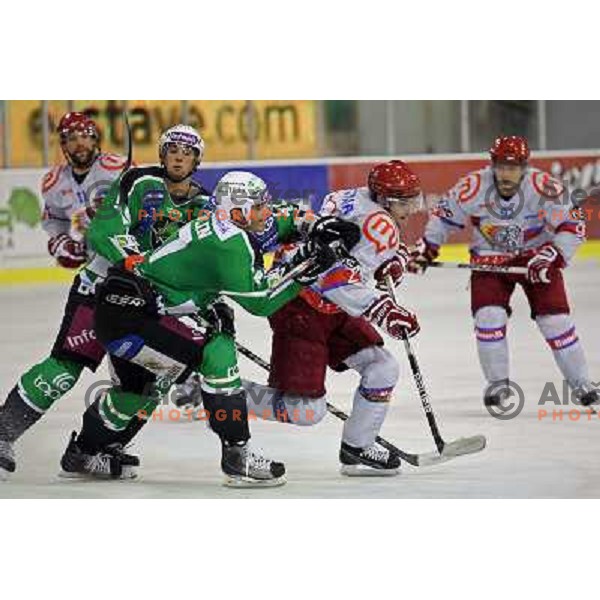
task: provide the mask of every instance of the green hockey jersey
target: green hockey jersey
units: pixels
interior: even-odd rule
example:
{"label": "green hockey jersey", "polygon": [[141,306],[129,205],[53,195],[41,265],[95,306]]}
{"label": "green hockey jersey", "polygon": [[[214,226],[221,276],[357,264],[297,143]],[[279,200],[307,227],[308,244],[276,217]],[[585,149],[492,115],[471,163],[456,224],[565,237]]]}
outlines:
{"label": "green hockey jersey", "polygon": [[194,184],[188,197],[180,199],[173,198],[169,193],[164,181],[165,171],[160,165],[130,169],[114,182],[86,232],[86,242],[93,255],[90,261],[82,273],[82,279],[91,284],[99,277],[105,277],[108,266],[121,260],[130,254],[149,251],[159,246],[178,231],[185,224],[204,214],[208,215],[210,193],[203,188]]}
{"label": "green hockey jersey", "polygon": [[[177,235],[159,248],[146,255],[145,262],[138,267],[139,273],[148,279],[159,294],[166,312],[172,314],[187,314],[201,311],[221,294],[230,298],[254,315],[267,317],[297,295],[301,288],[299,284],[291,281],[273,294],[272,289],[279,279],[263,269],[261,252],[248,234],[229,220],[223,218],[219,211],[215,211],[207,218],[199,218],[180,229]],[[279,204],[273,216],[277,238],[283,243],[297,232],[294,210],[284,211]]]}

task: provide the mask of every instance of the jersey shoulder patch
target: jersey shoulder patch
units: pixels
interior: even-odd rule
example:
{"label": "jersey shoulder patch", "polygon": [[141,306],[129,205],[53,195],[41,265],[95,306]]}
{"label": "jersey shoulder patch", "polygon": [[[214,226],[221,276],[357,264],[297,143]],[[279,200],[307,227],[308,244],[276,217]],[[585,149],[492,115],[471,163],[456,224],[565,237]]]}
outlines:
{"label": "jersey shoulder patch", "polygon": [[470,173],[458,181],[452,191],[459,203],[466,203],[474,199],[480,191],[482,183],[482,171],[476,171],[471,173]]}
{"label": "jersey shoulder patch", "polygon": [[559,181],[546,172],[535,169],[529,173],[534,191],[542,197],[547,199],[554,200],[560,197],[565,191],[564,185]]}
{"label": "jersey shoulder patch", "polygon": [[323,200],[319,214],[323,216],[328,216],[337,214],[338,210],[338,200],[342,198],[339,192],[332,192],[325,196]]}
{"label": "jersey shoulder patch", "polygon": [[42,180],[41,188],[42,194],[47,193],[58,181],[63,170],[63,166],[57,166],[52,168],[49,172],[45,174]]}
{"label": "jersey shoulder patch", "polygon": [[126,157],[120,155],[109,153],[102,153],[99,158],[99,163],[101,167],[105,170],[110,171],[117,171],[123,169],[127,161]]}

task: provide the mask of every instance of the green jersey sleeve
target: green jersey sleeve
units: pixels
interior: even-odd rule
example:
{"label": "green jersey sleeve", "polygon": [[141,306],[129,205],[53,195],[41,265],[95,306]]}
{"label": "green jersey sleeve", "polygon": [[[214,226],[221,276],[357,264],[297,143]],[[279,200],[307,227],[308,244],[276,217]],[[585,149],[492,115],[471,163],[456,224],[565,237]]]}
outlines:
{"label": "green jersey sleeve", "polygon": [[308,232],[310,225],[315,221],[315,216],[312,210],[304,208],[298,204],[280,201],[271,206],[272,213],[275,220],[278,241],[281,243],[287,243],[297,241],[300,237]]}
{"label": "green jersey sleeve", "polygon": [[157,195],[157,201],[161,202],[168,193],[161,176],[162,170],[157,167],[131,169],[114,182],[92,221],[86,235],[86,241],[91,250],[113,263],[117,262],[130,254],[149,249],[147,244],[141,243],[144,236],[132,234],[142,218],[147,217],[147,212],[143,207],[153,195]]}

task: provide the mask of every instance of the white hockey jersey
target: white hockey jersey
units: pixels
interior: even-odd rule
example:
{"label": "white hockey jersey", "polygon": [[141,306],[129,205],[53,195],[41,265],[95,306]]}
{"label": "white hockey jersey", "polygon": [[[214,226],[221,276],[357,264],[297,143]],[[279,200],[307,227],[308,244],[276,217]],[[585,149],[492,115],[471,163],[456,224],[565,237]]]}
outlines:
{"label": "white hockey jersey", "polygon": [[[301,296],[319,310],[326,312],[334,312],[340,309],[353,316],[361,315],[383,293],[375,289],[374,273],[380,265],[394,256],[400,244],[400,232],[394,221],[386,210],[371,200],[368,188],[357,188],[335,191],[324,198],[320,216],[332,215],[356,224],[361,228],[361,236],[359,241],[349,254],[357,260],[358,268],[340,263],[319,277],[316,283],[301,292]],[[337,306],[335,307],[321,300],[324,299]]]}
{"label": "white hockey jersey", "polygon": [[60,233],[72,234],[72,227],[77,216],[88,207],[96,207],[104,197],[111,184],[120,175],[127,158],[114,154],[100,153],[94,162],[90,170],[81,184],[74,179],[71,165],[56,166],[45,175],[42,181],[41,190],[44,206],[42,226],[51,238]]}
{"label": "white hockey jersey", "polygon": [[472,261],[502,263],[522,254],[528,254],[547,242],[553,242],[567,263],[585,238],[585,223],[572,204],[569,189],[563,187],[562,183],[543,171],[531,168],[526,171],[518,192],[508,200],[502,199],[496,189],[492,168],[488,167],[469,174],[460,180],[436,205],[426,226],[424,237],[432,245],[439,246],[445,242],[450,234],[464,229],[469,222],[473,226],[470,247]]}

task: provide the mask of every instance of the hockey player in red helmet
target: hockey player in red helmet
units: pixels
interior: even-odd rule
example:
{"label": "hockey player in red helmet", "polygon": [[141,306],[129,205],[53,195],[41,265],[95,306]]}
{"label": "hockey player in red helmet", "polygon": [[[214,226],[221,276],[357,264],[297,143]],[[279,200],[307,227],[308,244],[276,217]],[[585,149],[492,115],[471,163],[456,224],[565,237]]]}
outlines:
{"label": "hockey player in red helmet", "polygon": [[339,230],[340,222],[356,231],[357,235],[346,249],[348,255],[324,274],[312,285],[302,290],[299,296],[268,318],[273,332],[269,386],[247,381],[248,396],[258,417],[266,411],[270,419],[301,426],[316,425],[327,412],[325,382],[327,367],[339,372],[351,369],[361,378],[352,398],[352,411],[344,426],[339,455],[342,473],[349,476],[370,475],[395,475],[399,472],[400,458],[374,442],[384,421],[399,375],[399,368],[394,354],[386,349],[376,326],[392,338],[399,339],[406,333],[410,336],[418,334],[419,325],[415,314],[395,303],[387,290],[388,277],[397,285],[402,280],[408,255],[405,246],[400,241],[399,225],[421,204],[420,180],[404,162],[395,160],[374,166],[368,175],[367,186],[336,191],[325,197],[315,228]]}
{"label": "hockey player in red helmet", "polygon": [[502,136],[496,138],[492,146],[489,151],[492,162],[492,166],[496,188],[501,196],[507,198],[514,196],[518,189],[525,174],[527,168],[530,151],[527,139],[521,136]]}
{"label": "hockey player in red helmet", "polygon": [[87,172],[100,152],[99,143],[99,133],[95,122],[85,114],[80,112],[68,112],[61,119],[57,127],[57,132],[59,136],[61,148],[65,157],[75,172]]}
{"label": "hockey player in red helmet", "polygon": [[485,380],[484,403],[492,413],[502,409],[503,401],[513,393],[509,376],[509,357],[507,326],[511,311],[511,299],[516,286],[522,287],[530,306],[531,316],[552,352],[561,374],[584,406],[600,401],[600,396],[590,379],[582,345],[579,340],[572,315],[562,271],[569,263],[585,236],[585,222],[577,218],[567,189],[549,174],[528,165],[530,153],[527,138],[520,136],[501,136],[494,141],[489,151],[491,163],[488,167],[469,173],[441,198],[432,212],[423,236],[408,266],[411,271],[422,271],[437,257],[440,246],[453,231],[460,231],[469,223],[473,225],[470,244],[471,262],[477,264],[527,267],[527,276],[475,271],[471,275],[471,303],[478,353]]}

